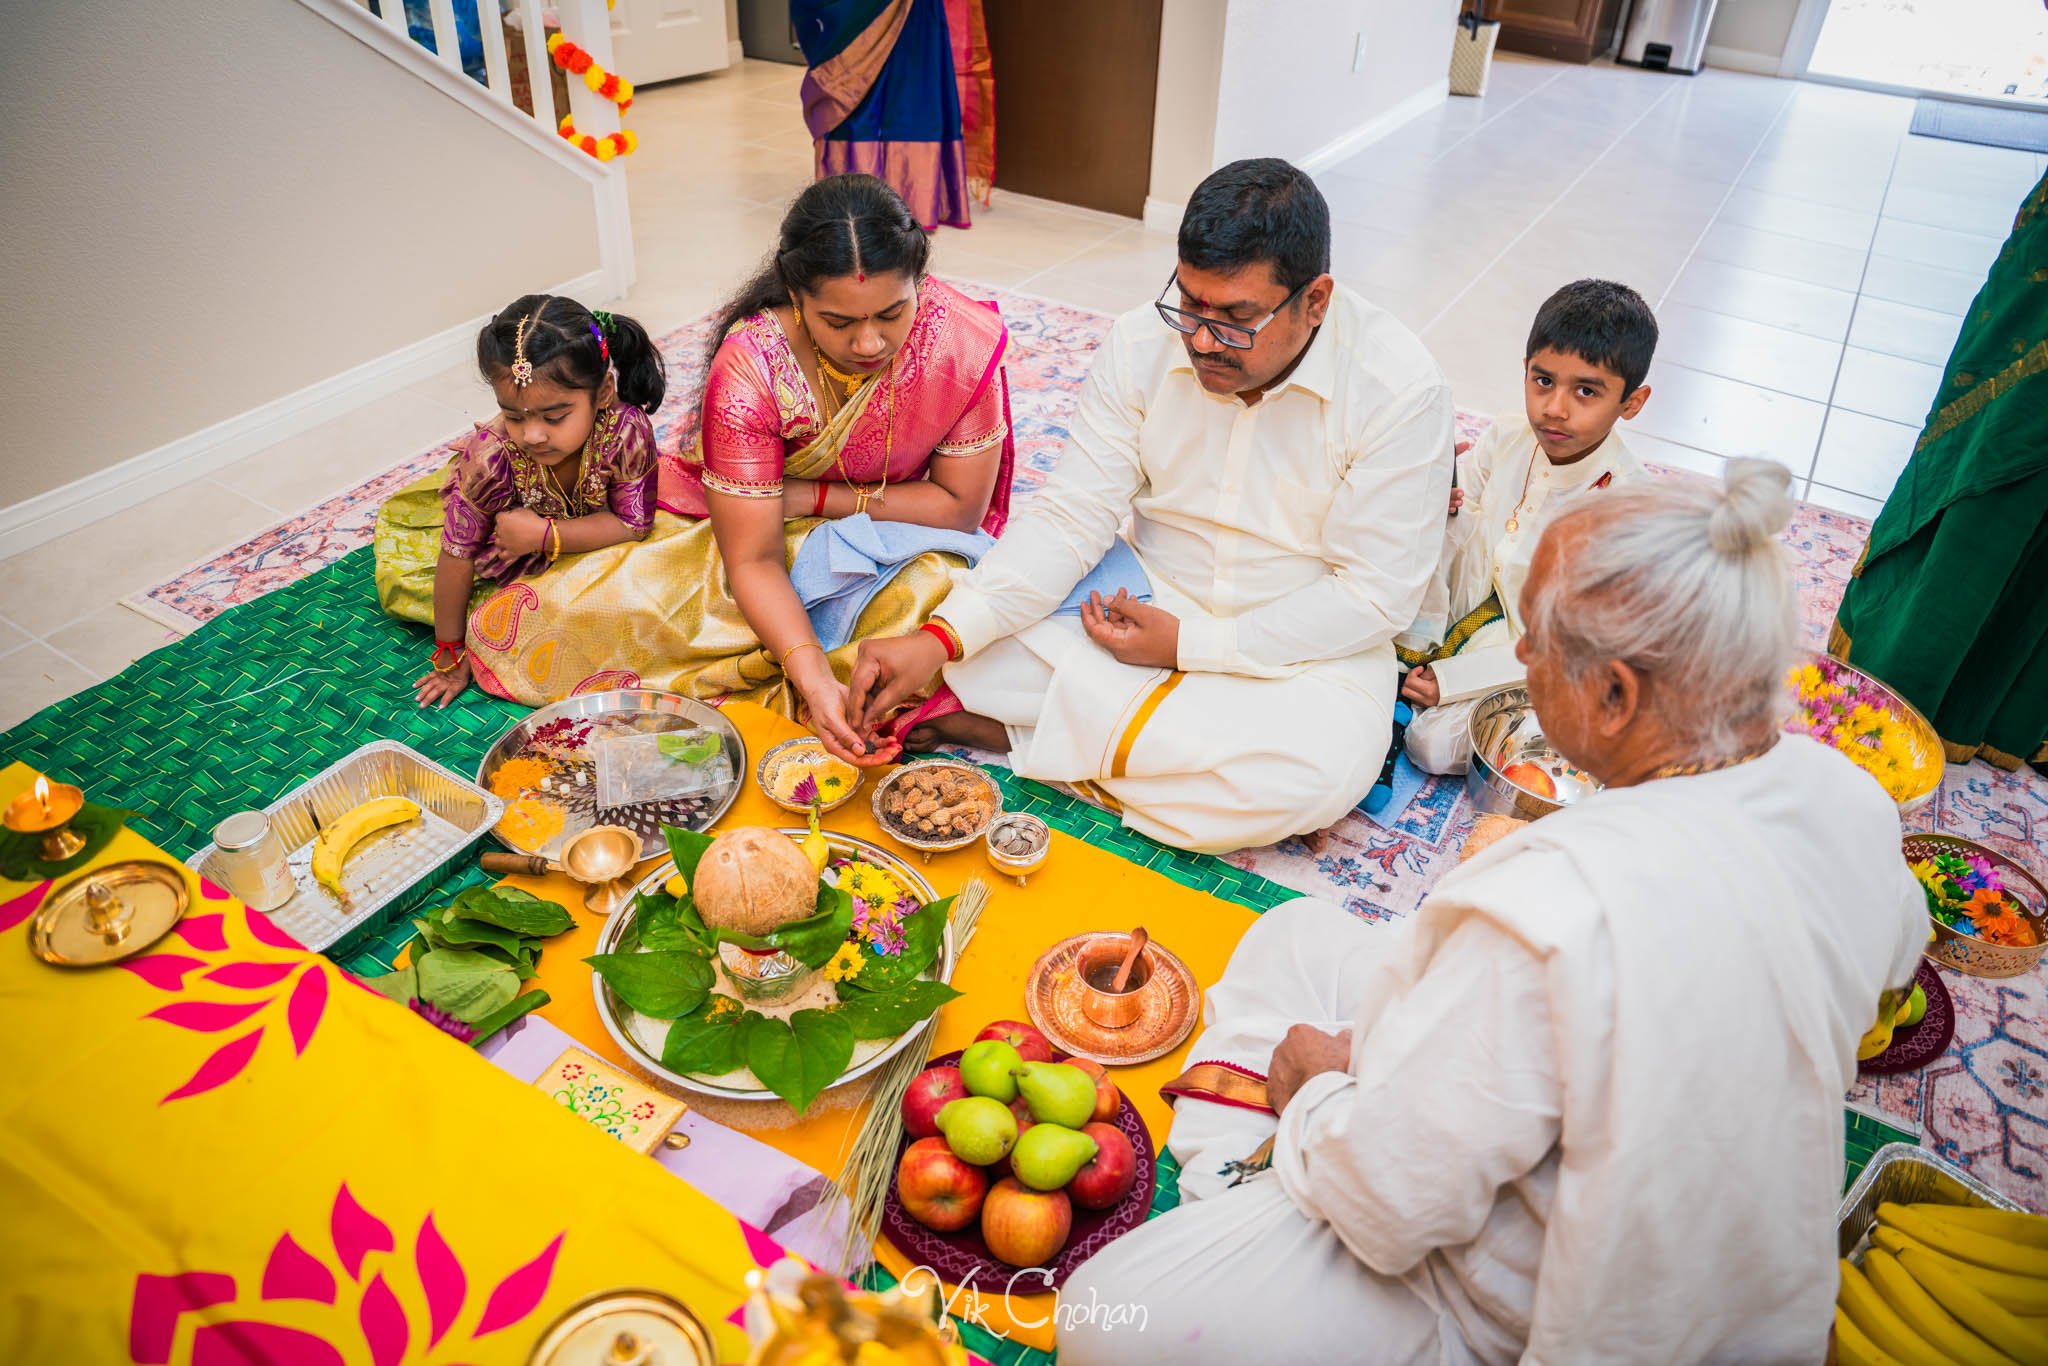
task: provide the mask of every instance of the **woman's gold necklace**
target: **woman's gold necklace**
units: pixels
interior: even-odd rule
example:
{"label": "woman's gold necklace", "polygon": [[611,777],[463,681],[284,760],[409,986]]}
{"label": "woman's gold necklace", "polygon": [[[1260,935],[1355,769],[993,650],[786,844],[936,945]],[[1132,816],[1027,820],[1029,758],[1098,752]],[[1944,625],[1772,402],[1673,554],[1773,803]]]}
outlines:
{"label": "woman's gold necklace", "polygon": [[[804,331],[812,351],[820,381],[819,393],[830,398],[830,412],[825,415],[826,423],[832,421],[862,387],[879,378],[886,382],[893,379],[894,355],[883,372],[864,374],[849,374],[832,365],[805,325]],[[867,503],[881,497],[886,492],[890,462],[893,456],[894,391],[892,384],[887,391],[888,403],[884,461],[881,481],[874,489],[865,489],[848,476],[844,466],[845,443],[835,458],[834,467],[843,482],[854,488],[858,494],[857,510],[864,511]],[[830,388],[834,383],[842,387],[843,394]],[[801,313],[796,316],[801,324]]]}

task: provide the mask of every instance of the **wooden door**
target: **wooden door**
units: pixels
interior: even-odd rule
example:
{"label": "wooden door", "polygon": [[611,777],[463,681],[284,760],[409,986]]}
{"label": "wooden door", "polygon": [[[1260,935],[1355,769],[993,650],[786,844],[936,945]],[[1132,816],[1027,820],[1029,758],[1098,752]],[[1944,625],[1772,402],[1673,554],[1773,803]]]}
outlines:
{"label": "wooden door", "polygon": [[1612,41],[1622,0],[1500,0],[1496,13],[1502,24],[1500,48],[1584,64],[1605,51]]}
{"label": "wooden door", "polygon": [[1141,217],[1148,188],[1161,24],[1161,0],[984,0],[995,79],[997,188],[1133,217]]}
{"label": "wooden door", "polygon": [[722,69],[729,64],[725,0],[618,0],[611,14],[615,69],[637,86]]}

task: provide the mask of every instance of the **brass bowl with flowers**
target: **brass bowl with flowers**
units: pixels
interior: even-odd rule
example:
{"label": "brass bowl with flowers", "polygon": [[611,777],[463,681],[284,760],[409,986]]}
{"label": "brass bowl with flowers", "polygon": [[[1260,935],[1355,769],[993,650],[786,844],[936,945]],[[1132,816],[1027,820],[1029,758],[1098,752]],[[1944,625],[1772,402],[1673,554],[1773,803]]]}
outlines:
{"label": "brass bowl with flowers", "polygon": [[[756,768],[756,783],[773,803],[793,813],[808,816],[814,809],[822,813],[832,811],[848,802],[859,790],[862,775],[858,769],[831,754],[815,736],[801,736],[774,745],[764,754]],[[804,779],[809,778],[816,801],[804,800]]]}
{"label": "brass bowl with flowers", "polygon": [[2013,977],[2032,971],[2048,952],[2048,887],[2018,862],[1986,846],[1959,837],[1915,831],[1903,836],[1902,854],[1927,898],[1932,935],[1925,956],[1965,974],[1990,978]]}
{"label": "brass bowl with flowers", "polygon": [[1788,732],[1808,735],[1837,750],[1880,783],[1898,806],[1902,816],[1912,815],[1929,805],[1942,782],[1945,766],[1943,746],[1937,731],[1913,706],[1872,675],[1825,654],[1812,654],[1790,671],[1787,682],[1792,705],[1783,728]]}

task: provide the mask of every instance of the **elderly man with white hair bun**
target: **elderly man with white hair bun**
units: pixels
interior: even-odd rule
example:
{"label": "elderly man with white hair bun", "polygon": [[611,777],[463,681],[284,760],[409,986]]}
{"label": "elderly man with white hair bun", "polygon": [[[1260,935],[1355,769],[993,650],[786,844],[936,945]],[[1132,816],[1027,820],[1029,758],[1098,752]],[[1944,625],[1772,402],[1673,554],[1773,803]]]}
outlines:
{"label": "elderly man with white hair bun", "polygon": [[[1552,745],[1603,783],[1601,792],[1500,840],[1450,873],[1403,926],[1374,930],[1326,904],[1303,900],[1268,911],[1247,934],[1209,1000],[1177,1097],[1170,1147],[1182,1163],[1183,1206],[1110,1245],[1065,1285],[1061,1362],[1818,1362],[1826,1354],[1836,1285],[1834,1216],[1841,1188],[1844,1094],[1883,990],[1909,982],[1927,934],[1922,898],[1900,855],[1898,814],[1880,787],[1829,748],[1779,730],[1783,677],[1798,642],[1797,598],[1777,535],[1792,513],[1782,466],[1735,459],[1720,486],[1671,478],[1609,492],[1562,513],[1544,534],[1522,597],[1530,696]],[[1080,1313],[1101,1306],[1143,1305],[1145,1313]]]}

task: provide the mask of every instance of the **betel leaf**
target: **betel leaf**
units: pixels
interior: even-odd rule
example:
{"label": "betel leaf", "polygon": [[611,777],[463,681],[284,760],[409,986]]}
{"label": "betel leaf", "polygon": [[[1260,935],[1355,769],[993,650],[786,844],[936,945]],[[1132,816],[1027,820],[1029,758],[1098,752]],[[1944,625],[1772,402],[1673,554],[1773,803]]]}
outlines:
{"label": "betel leaf", "polygon": [[688,1014],[702,1006],[715,978],[711,962],[701,954],[678,951],[598,954],[585,959],[628,1006],[652,1018],[673,1020]]}
{"label": "betel leaf", "polygon": [[869,1040],[894,1039],[929,1016],[962,993],[943,983],[931,980],[917,980],[888,993],[860,993],[847,997],[829,1012],[848,1023],[856,1039]]}
{"label": "betel leaf", "polygon": [[783,951],[808,967],[820,967],[829,961],[850,933],[852,917],[852,899],[844,890],[821,883],[816,911],[810,916],[785,926],[770,935],[758,937],[720,931],[719,938],[745,947],[768,948]]}
{"label": "betel leaf", "polygon": [[417,963],[419,998],[466,1023],[474,1024],[513,1000],[519,990],[519,979],[512,968],[494,957],[466,949],[435,949],[422,956]]}
{"label": "betel leaf", "polygon": [[537,988],[523,994],[475,1024],[475,1033],[471,1041],[473,1045],[479,1045],[491,1036],[525,1015],[548,1005],[551,998],[545,989]]}
{"label": "betel leaf", "polygon": [[703,855],[712,844],[712,836],[671,826],[663,826],[663,833],[678,872],[689,886],[694,887],[697,867]]}
{"label": "betel leaf", "polygon": [[735,998],[714,993],[697,1012],[675,1021],[666,1037],[661,1056],[663,1064],[672,1071],[716,1077],[744,1066],[741,1046],[741,1024],[749,1013]]}
{"label": "betel leaf", "polygon": [[372,990],[402,1005],[408,1004],[419,996],[417,968],[409,963],[407,967],[374,977],[360,978],[362,982]]}
{"label": "betel leaf", "polygon": [[701,730],[697,731],[662,734],[656,738],[657,749],[665,757],[685,764],[702,764],[719,754],[722,748],[722,736],[716,731]]}
{"label": "betel leaf", "polygon": [[642,893],[639,898],[635,918],[640,943],[649,949],[691,951],[707,957],[715,946],[715,937],[704,924],[691,899],[672,897],[662,893]]}
{"label": "betel leaf", "polygon": [[801,1115],[819,1092],[838,1079],[851,1059],[855,1043],[852,1027],[833,1013],[821,1009],[796,1012],[787,1022],[749,1012],[744,1017],[740,1033],[742,1057],[764,1086],[791,1104]]}
{"label": "betel leaf", "polygon": [[434,948],[489,946],[501,950],[507,955],[516,955],[524,945],[524,936],[482,920],[462,918],[452,906],[430,912],[423,921],[416,921]]}
{"label": "betel leaf", "polygon": [[519,935],[544,938],[565,932],[574,926],[574,917],[560,904],[539,899],[519,889],[510,887],[472,887],[457,895],[452,906],[455,918],[490,924]]}
{"label": "betel leaf", "polygon": [[953,899],[949,897],[923,906],[904,918],[905,948],[895,956],[879,955],[863,949],[865,962],[857,977],[842,984],[842,997],[851,993],[889,993],[918,978],[932,968],[938,957]]}

